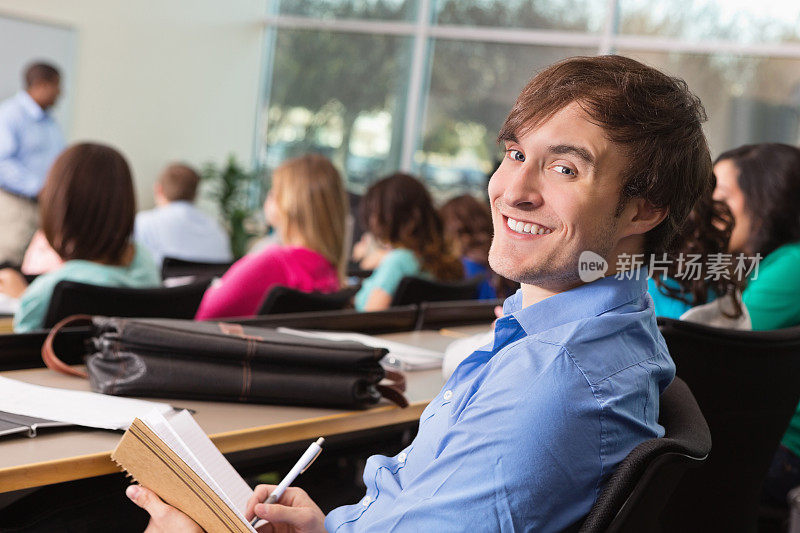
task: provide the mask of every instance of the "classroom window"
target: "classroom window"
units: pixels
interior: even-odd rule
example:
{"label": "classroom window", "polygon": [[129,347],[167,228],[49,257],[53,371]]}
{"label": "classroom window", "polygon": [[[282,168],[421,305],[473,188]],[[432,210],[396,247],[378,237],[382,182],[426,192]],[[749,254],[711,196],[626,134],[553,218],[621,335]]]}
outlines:
{"label": "classroom window", "polygon": [[273,0],[265,25],[265,79],[257,136],[258,164],[271,169],[286,158],[313,150],[330,156],[346,174],[349,189],[359,192],[375,179],[399,169],[421,175],[439,200],[466,191],[482,194],[499,153],[495,136],[520,89],[535,72],[551,63],[570,56],[617,53],[633,57],[684,79],[705,104],[709,117],[705,127],[713,155],[745,143],[774,141],[795,144],[800,143],[800,3],[786,0],[757,4],[743,0],[667,0],[656,4],[641,0]]}

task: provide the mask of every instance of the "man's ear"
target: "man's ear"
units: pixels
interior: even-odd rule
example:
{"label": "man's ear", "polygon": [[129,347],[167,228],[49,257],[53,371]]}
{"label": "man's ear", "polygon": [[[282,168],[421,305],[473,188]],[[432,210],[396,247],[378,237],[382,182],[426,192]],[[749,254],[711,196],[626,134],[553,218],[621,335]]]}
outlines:
{"label": "man's ear", "polygon": [[629,201],[629,204],[625,210],[628,216],[627,225],[625,236],[641,234],[642,235],[648,232],[660,224],[667,216],[669,211],[668,207],[657,208],[651,202],[642,198],[634,198]]}

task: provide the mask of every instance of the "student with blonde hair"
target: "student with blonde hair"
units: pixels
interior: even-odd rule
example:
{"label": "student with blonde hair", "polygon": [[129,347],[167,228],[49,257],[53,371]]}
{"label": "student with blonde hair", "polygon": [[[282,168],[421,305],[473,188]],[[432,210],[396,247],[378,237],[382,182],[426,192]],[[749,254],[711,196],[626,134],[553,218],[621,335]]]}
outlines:
{"label": "student with blonde hair", "polygon": [[323,156],[312,154],[289,160],[280,165],[273,173],[272,186],[264,205],[266,219],[277,231],[281,243],[244,257],[232,265],[222,278],[208,289],[202,300],[196,316],[198,320],[222,317],[254,316],[270,289],[277,284],[307,292],[333,292],[339,289],[343,280],[346,257],[344,251],[345,230],[348,206],[344,185],[340,174],[329,160]]}

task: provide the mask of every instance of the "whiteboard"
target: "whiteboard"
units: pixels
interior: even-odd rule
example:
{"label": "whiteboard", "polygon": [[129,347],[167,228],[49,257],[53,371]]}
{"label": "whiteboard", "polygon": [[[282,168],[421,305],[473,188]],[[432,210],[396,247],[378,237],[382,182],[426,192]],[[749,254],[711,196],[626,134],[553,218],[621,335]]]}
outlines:
{"label": "whiteboard", "polygon": [[0,14],[0,101],[12,96],[24,87],[23,75],[25,67],[33,61],[46,61],[57,67],[61,73],[61,97],[51,112],[67,137],[71,127],[73,97],[74,93],[74,73],[77,32],[69,27],[31,21]]}

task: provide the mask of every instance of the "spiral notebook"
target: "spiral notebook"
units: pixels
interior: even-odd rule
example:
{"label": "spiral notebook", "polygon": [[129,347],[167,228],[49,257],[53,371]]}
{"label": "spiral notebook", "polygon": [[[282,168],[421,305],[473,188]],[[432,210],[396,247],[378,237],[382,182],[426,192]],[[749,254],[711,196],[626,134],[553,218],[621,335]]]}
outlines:
{"label": "spiral notebook", "polygon": [[163,500],[187,514],[205,530],[211,532],[256,532],[245,517],[246,505],[253,492],[246,483],[219,451],[187,411],[163,414],[155,410],[140,418],[136,418],[125,433],[110,457],[130,475],[135,481],[157,493]]}

